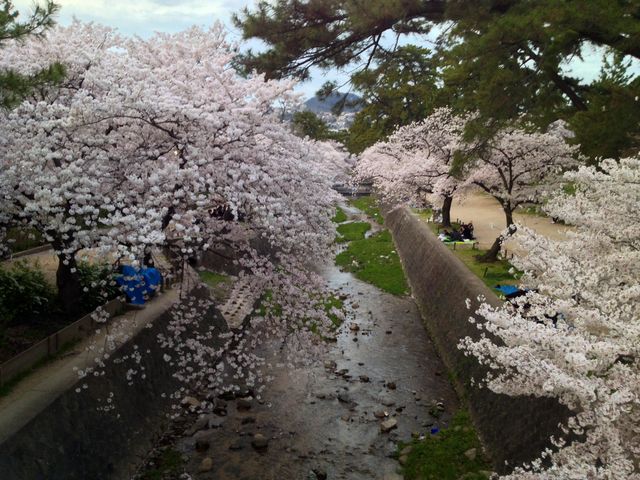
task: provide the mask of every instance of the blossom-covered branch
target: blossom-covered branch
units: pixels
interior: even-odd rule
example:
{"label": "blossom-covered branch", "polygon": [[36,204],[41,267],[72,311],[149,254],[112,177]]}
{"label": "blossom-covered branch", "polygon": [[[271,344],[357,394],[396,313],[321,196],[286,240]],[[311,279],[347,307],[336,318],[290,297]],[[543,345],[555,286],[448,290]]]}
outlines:
{"label": "blossom-covered branch", "polygon": [[561,194],[550,201],[544,210],[575,226],[576,230],[567,234],[567,240],[553,241],[522,227],[515,236],[527,254],[513,259],[514,265],[525,273],[521,283],[532,290],[525,296],[496,310],[484,304],[477,313],[486,321],[481,328],[488,333],[477,340],[465,339],[461,347],[488,367],[491,373],[484,381],[488,387],[499,393],[556,397],[574,413],[564,433],[577,434],[571,444],[556,438],[558,451],[545,453],[542,457],[550,457],[550,467],[537,462],[527,468],[519,468],[509,478],[527,479],[584,478],[638,478],[640,453],[640,304],[640,237],[638,209],[640,205],[640,158],[602,161],[598,169],[588,166],[564,175],[576,186],[575,194]]}

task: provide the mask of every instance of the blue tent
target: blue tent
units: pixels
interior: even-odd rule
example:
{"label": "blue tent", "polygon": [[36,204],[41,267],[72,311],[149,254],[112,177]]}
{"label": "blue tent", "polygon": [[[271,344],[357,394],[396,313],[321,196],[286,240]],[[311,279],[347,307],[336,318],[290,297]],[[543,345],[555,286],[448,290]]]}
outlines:
{"label": "blue tent", "polygon": [[123,292],[128,296],[129,303],[136,305],[143,305],[147,299],[154,295],[159,290],[162,278],[160,272],[154,268],[138,268],[126,265],[121,267],[121,274],[117,276],[116,281],[122,288]]}

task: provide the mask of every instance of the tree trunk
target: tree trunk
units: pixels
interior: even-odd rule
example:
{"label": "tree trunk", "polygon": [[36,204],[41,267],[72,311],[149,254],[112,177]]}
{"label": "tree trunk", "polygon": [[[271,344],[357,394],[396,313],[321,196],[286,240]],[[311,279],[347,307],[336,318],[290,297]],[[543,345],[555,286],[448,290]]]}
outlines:
{"label": "tree trunk", "polygon": [[445,196],[442,208],[442,227],[451,227],[451,209],[453,198],[452,196]]}
{"label": "tree trunk", "polygon": [[503,210],[505,214],[506,222],[506,227],[510,229],[511,230],[514,225],[513,218],[513,210],[510,205],[503,205]]}
{"label": "tree trunk", "polygon": [[[57,255],[59,262],[56,274],[56,282],[59,300],[65,313],[71,316],[80,313],[81,307],[80,303],[83,293],[82,287],[75,257],[75,254],[67,254],[61,253]],[[54,249],[61,252],[61,247],[56,245],[54,241]]]}
{"label": "tree trunk", "polygon": [[[488,263],[497,261],[501,248],[504,239],[503,235],[497,237],[489,250],[484,254],[476,257],[479,261]],[[507,228],[509,231],[509,235],[513,235],[516,230],[513,220],[513,210],[510,204],[506,204],[508,205],[503,205],[503,210],[505,214]]]}
{"label": "tree trunk", "polygon": [[146,267],[154,267],[154,263],[152,255],[151,247],[145,247],[144,251],[143,266]]}
{"label": "tree trunk", "polygon": [[478,261],[482,262],[486,262],[488,263],[497,261],[499,252],[500,252],[502,243],[502,236],[498,236],[494,241],[490,249],[484,254],[476,257]]}

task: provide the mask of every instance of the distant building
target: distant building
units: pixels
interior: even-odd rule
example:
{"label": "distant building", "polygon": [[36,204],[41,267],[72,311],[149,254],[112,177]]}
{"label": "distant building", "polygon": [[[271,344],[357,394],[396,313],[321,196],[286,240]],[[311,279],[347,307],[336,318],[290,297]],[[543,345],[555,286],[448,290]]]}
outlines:
{"label": "distant building", "polygon": [[352,125],[356,114],[362,108],[360,104],[362,98],[349,92],[342,112],[339,116],[332,113],[332,109],[337,102],[342,101],[344,94],[339,92],[335,93],[323,100],[315,96],[306,101],[303,108],[314,113],[327,124],[330,130],[335,131],[347,129]]}

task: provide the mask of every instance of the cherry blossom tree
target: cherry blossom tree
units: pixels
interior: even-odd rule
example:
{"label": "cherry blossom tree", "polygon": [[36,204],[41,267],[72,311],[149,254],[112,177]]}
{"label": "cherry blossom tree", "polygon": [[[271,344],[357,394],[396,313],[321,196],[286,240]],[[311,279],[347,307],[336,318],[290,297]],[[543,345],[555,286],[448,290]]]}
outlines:
{"label": "cherry blossom tree", "polygon": [[[186,395],[215,395],[242,382],[253,387],[268,380],[270,367],[260,356],[264,342],[277,342],[284,363],[313,361],[326,347],[323,340],[335,334],[334,320],[344,317],[342,312],[324,307],[328,292],[323,278],[306,267],[326,259],[336,231],[331,220],[337,195],[330,184],[350,167],[351,157],[334,144],[300,139],[280,119],[280,110],[297,101],[290,82],[267,81],[261,76],[239,77],[229,65],[236,48],[226,41],[220,24],[206,30],[195,28],[172,35],[158,34],[148,40],[123,38],[107,27],[76,22],[69,27],[52,29],[45,41],[8,45],[0,59],[24,74],[56,60],[67,67],[65,82],[36,90],[13,110],[4,113],[0,127],[0,193],[3,197],[0,218],[4,227],[19,224],[36,230],[52,243],[59,258],[58,286],[61,299],[71,313],[81,292],[75,260],[81,250],[91,249],[135,265],[146,262],[151,248],[169,246],[183,264],[206,250],[230,252],[240,270],[263,295],[261,312],[254,312],[245,328],[225,332],[208,323],[204,313],[213,302],[186,295],[172,310],[168,326],[171,336],[157,338],[183,387],[170,395],[178,402]],[[96,364],[78,375],[100,375],[116,347],[129,339],[127,328],[110,331],[104,344],[91,346]],[[140,367],[141,353],[120,359],[131,363],[126,377],[131,383],[147,375]],[[183,284],[186,292],[195,292],[199,277],[186,266]],[[213,405],[203,401],[203,411]]]}
{"label": "cherry blossom tree", "polygon": [[152,248],[170,241],[182,255],[191,256],[203,249],[230,246],[239,257],[245,256],[249,266],[256,263],[253,253],[256,240],[266,241],[276,262],[299,255],[306,259],[320,258],[333,236],[330,219],[333,199],[327,172],[349,157],[329,146],[298,139],[278,117],[278,105],[295,101],[289,82],[265,81],[262,76],[238,77],[230,66],[235,47],[225,41],[221,25],[205,30],[194,28],[174,35],[158,34],[149,40],[121,38],[109,28],[76,22],[69,27],[51,30],[45,42],[28,41],[6,47],[1,60],[26,75],[55,60],[67,66],[66,81],[34,92],[20,105],[6,114],[0,127],[2,168],[0,187],[5,199],[2,211],[4,225],[18,223],[35,229],[51,242],[59,257],[58,286],[62,300],[71,309],[80,289],[76,271],[76,254],[82,249],[98,247],[135,262]]}
{"label": "cherry blossom tree", "polygon": [[[574,154],[577,148],[567,144],[561,135],[554,133],[528,133],[518,128],[499,132],[480,148],[474,148],[473,160],[466,166],[466,184],[479,187],[497,200],[504,211],[507,230],[512,233],[515,228],[512,213],[523,203],[539,203],[548,184],[566,169],[575,166]],[[491,248],[483,258],[487,261],[495,261],[504,238],[501,234],[494,242]]]}
{"label": "cherry blossom tree", "polygon": [[[538,201],[541,197],[541,191],[554,175],[575,164],[573,157],[576,149],[566,144],[564,138],[568,132],[560,124],[548,133],[529,133],[519,129],[500,131],[490,140],[480,145],[464,141],[464,127],[471,117],[454,115],[449,108],[440,108],[423,121],[400,128],[384,142],[379,142],[363,152],[355,170],[359,179],[370,178],[385,200],[395,203],[400,202],[422,203],[427,192],[434,195],[442,205],[444,225],[450,225],[450,210],[454,194],[460,195],[472,188],[480,188],[493,196],[499,202],[505,213],[507,227],[513,226],[513,212],[521,203]],[[456,154],[461,154],[470,159],[460,174],[452,175]],[[488,260],[495,259],[501,246],[500,236],[487,255]]]}
{"label": "cherry blossom tree", "polygon": [[376,143],[363,152],[356,167],[357,178],[361,180],[371,179],[384,200],[393,203],[401,203],[424,204],[428,195],[442,207],[443,225],[450,226],[450,211],[454,194],[461,194],[465,184],[450,173],[456,152],[466,147],[463,138],[463,131],[467,118],[455,115],[449,108],[439,108],[424,120],[400,128],[385,141]]}
{"label": "cherry blossom tree", "polygon": [[349,154],[346,150],[344,146],[333,140],[325,140],[323,141],[311,140],[306,143],[310,158],[314,158],[318,169],[334,183],[345,183],[350,181],[352,170],[356,162],[356,156]]}
{"label": "cherry blossom tree", "polygon": [[483,304],[476,313],[484,321],[477,324],[483,333],[479,339],[465,338],[460,347],[488,367],[489,373],[482,383],[499,394],[555,397],[574,413],[563,430],[566,435],[576,434],[568,444],[564,438],[554,438],[558,450],[544,452],[542,458],[548,460],[519,468],[505,478],[522,479],[589,478],[640,478],[640,314],[640,157],[619,160],[604,160],[598,168],[583,167],[564,176],[576,186],[576,194],[560,194],[543,207],[550,214],[576,227],[564,240],[551,240],[528,229],[519,228],[516,237],[526,254],[513,259],[514,265],[524,272],[521,283],[532,290],[518,301],[495,309]]}

